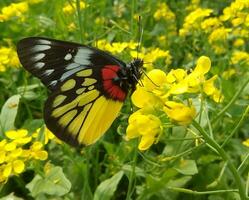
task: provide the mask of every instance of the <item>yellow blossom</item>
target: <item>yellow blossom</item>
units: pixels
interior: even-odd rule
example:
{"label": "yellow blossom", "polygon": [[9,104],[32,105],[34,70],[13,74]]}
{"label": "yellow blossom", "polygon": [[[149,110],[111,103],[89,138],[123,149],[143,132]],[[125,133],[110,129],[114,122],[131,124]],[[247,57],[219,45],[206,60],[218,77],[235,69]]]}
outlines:
{"label": "yellow blossom", "polygon": [[222,73],[222,77],[225,79],[229,79],[231,77],[236,74],[236,70],[234,69],[231,69],[227,70]]}
{"label": "yellow blossom", "polygon": [[24,13],[28,11],[28,3],[26,2],[22,2],[18,3],[12,3],[8,6],[2,8],[0,15],[0,22],[6,21],[11,19],[15,17],[22,17]]}
{"label": "yellow blossom", "polygon": [[[62,10],[63,10],[64,13],[69,15],[74,13],[75,11],[76,13],[76,3],[75,1],[71,4],[68,3],[66,4],[65,5]],[[81,10],[86,8],[86,3],[84,1],[80,1],[80,8]]]}
{"label": "yellow blossom", "polygon": [[196,115],[196,111],[194,107],[192,106],[185,106],[184,104],[175,102],[173,101],[168,101],[164,103],[166,104],[165,105],[164,110],[165,112],[168,116],[170,118],[175,122],[181,125],[186,125],[190,123],[194,118]]}
{"label": "yellow blossom", "polygon": [[245,41],[243,39],[239,38],[235,40],[233,44],[235,47],[239,47],[244,45],[245,43]]}
{"label": "yellow blossom", "polygon": [[249,147],[249,139],[246,139],[245,142],[244,140],[242,144],[248,147]]}
{"label": "yellow blossom", "polygon": [[46,126],[43,128],[38,128],[32,135],[32,137],[37,138],[41,137],[43,139],[41,139],[44,144],[47,144],[50,140],[54,140],[57,143],[61,144],[62,142],[61,140],[56,137],[55,136]]}
{"label": "yellow blossom", "polygon": [[132,41],[128,42],[117,42],[109,43],[108,41],[104,40],[98,40],[97,42],[97,46],[98,48],[103,50],[108,51],[115,54],[116,53],[120,53],[127,48],[131,49],[135,49],[137,45],[138,44]]}
{"label": "yellow blossom", "polygon": [[211,9],[207,9],[197,8],[197,9],[193,11],[188,15],[185,17],[184,21],[183,28],[179,30],[180,37],[181,36],[186,36],[186,35],[191,33],[194,30],[200,29],[201,23],[205,17],[207,17],[214,11]]}
{"label": "yellow blossom", "polygon": [[217,17],[212,17],[205,19],[201,24],[201,28],[206,32],[210,32],[210,31],[219,27],[219,25],[220,27],[222,23],[221,22]]}
{"label": "yellow blossom", "polygon": [[154,14],[153,17],[157,20],[163,19],[166,20],[175,20],[175,14],[171,11],[166,3],[162,3],[158,4],[157,8],[158,6],[158,8]]}
{"label": "yellow blossom", "polygon": [[0,72],[3,71],[5,71],[8,66],[16,68],[17,66],[18,68],[20,64],[19,61],[16,51],[14,49],[7,47],[0,47]]}
{"label": "yellow blossom", "polygon": [[146,89],[142,87],[138,87],[134,92],[131,97],[131,99],[133,103],[136,107],[141,108],[148,106],[155,106],[153,107],[160,105],[161,102],[160,101],[157,97],[150,92],[146,91]]}
{"label": "yellow blossom", "polygon": [[142,110],[139,110],[131,115],[129,118],[129,124],[127,128],[126,134],[126,138],[127,140],[138,137],[142,137],[141,138],[138,148],[142,151],[148,149],[156,140],[156,136],[161,133],[162,129],[161,124],[161,122],[159,118],[152,114],[143,114]]}
{"label": "yellow blossom", "polygon": [[[143,50],[141,54],[140,52],[138,55],[137,51],[130,51],[130,55],[134,58],[138,57],[144,60],[145,63],[152,63],[156,61],[157,59],[161,58],[165,58],[165,62],[168,66],[171,62],[172,58],[169,51],[167,50],[165,51],[158,48],[153,48],[151,49]],[[144,67],[149,68],[151,68],[151,64],[144,64]]]}
{"label": "yellow blossom", "polygon": [[228,29],[224,27],[219,27],[221,28],[214,29],[210,35],[209,35],[208,39],[209,43],[213,43],[217,41],[226,41],[228,37],[228,33],[231,32],[231,29]]}
{"label": "yellow blossom", "polygon": [[[32,159],[44,160],[48,157],[47,153],[44,149],[43,151],[43,144],[37,141],[32,143],[32,137],[28,135],[28,131],[24,129],[19,129],[21,130],[11,130],[6,132],[5,134],[6,138],[1,141],[0,142],[0,182],[2,182],[7,181],[9,177],[13,175],[17,175],[21,173],[25,170],[25,167],[26,163]],[[23,148],[24,146],[25,144],[25,148]]]}
{"label": "yellow blossom", "polygon": [[242,51],[236,51],[234,52],[233,53],[231,59],[232,64],[237,64],[241,62],[243,62],[247,64],[249,64],[249,53]]}

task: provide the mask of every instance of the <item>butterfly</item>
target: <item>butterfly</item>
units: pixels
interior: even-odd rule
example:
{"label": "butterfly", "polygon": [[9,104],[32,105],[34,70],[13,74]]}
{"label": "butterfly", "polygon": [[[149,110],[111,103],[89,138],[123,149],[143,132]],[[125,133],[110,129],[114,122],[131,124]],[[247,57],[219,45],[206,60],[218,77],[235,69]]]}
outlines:
{"label": "butterfly", "polygon": [[19,59],[24,68],[32,74],[40,79],[42,82],[51,92],[44,106],[44,120],[48,129],[60,139],[69,144],[75,146],[89,145],[95,143],[109,128],[117,116],[125,100],[129,93],[134,91],[139,80],[142,74],[143,60],[138,58],[127,64],[117,58],[106,52],[96,48],[75,43],[40,37],[31,37],[20,40],[17,46],[17,51]]}

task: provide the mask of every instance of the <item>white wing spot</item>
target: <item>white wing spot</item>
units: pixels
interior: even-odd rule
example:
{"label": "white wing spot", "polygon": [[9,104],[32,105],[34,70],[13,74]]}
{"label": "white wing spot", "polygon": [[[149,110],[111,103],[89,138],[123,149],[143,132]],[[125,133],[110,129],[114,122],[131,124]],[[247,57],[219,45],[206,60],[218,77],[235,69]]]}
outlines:
{"label": "white wing spot", "polygon": [[38,62],[34,64],[34,67],[40,69],[45,66],[45,63],[41,62]]}
{"label": "white wing spot", "polygon": [[51,48],[51,46],[47,45],[34,45],[36,46],[32,47],[30,51],[33,52],[37,52],[47,50]]}
{"label": "white wing spot", "polygon": [[38,54],[37,54],[33,57],[30,59],[34,62],[36,62],[40,60],[45,57],[45,53],[40,53]]}
{"label": "white wing spot", "polygon": [[66,79],[66,78],[79,71],[80,70],[81,70],[80,66],[79,68],[74,68],[64,73],[63,74],[60,79],[60,81],[62,81]]}
{"label": "white wing spot", "polygon": [[68,65],[67,65],[66,69],[68,69],[68,70],[76,68],[80,66],[80,65],[76,63],[72,63]]}
{"label": "white wing spot", "polygon": [[68,61],[69,60],[72,58],[72,54],[68,53],[69,54],[65,54],[67,55],[63,58]]}
{"label": "white wing spot", "polygon": [[47,69],[49,70],[45,70],[44,74],[42,74],[48,76],[54,72],[54,69]]}
{"label": "white wing spot", "polygon": [[44,44],[48,45],[51,44],[51,41],[42,39],[39,39],[38,42],[40,44]]}
{"label": "white wing spot", "polygon": [[74,58],[74,62],[77,63],[79,63],[83,65],[89,65],[90,63],[89,58],[90,60],[90,57],[93,52],[92,50],[85,48],[79,48]]}
{"label": "white wing spot", "polygon": [[58,81],[56,80],[55,80],[51,81],[52,82],[48,85],[52,86],[56,85]]}

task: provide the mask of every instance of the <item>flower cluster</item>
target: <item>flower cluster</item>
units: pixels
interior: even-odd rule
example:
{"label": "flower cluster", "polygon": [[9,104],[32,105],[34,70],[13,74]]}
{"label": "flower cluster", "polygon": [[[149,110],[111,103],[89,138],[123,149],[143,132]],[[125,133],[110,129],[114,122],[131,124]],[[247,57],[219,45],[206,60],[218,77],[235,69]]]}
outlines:
{"label": "flower cluster", "polygon": [[16,52],[13,48],[9,47],[1,47],[0,50],[0,72],[1,72],[5,71],[8,66],[13,67],[18,67],[20,65],[18,57]]}
{"label": "flower cluster", "polygon": [[[73,3],[66,3],[62,9],[64,14],[70,15],[76,12],[76,6],[77,8],[76,3],[76,1],[71,2]],[[80,1],[80,8],[81,10],[86,8],[87,4],[83,1]]]}
{"label": "flower cluster", "polygon": [[0,22],[8,21],[9,20],[19,18],[22,22],[25,18],[24,14],[28,12],[29,8],[29,4],[34,4],[42,2],[44,0],[27,0],[22,2],[16,3],[11,3],[11,4],[7,6],[2,8],[0,14]]}
{"label": "flower cluster", "polygon": [[174,12],[171,11],[166,3],[159,3],[157,7],[158,7],[158,8],[154,14],[153,17],[157,20],[163,19],[166,20],[173,20],[173,21],[175,20],[175,16]]}
{"label": "flower cluster", "polygon": [[[208,37],[208,42],[216,54],[224,54],[232,41],[233,46],[237,48],[242,48],[245,43],[245,39],[248,39],[249,35],[249,5],[248,1],[240,0],[235,0],[228,7],[224,8],[222,15],[215,16],[213,9],[203,9],[198,6],[194,6],[195,9],[186,9],[192,11],[185,17],[183,27],[180,29],[179,34],[182,38],[183,37],[191,35],[197,36],[204,32]],[[212,17],[209,15],[213,14]]]}
{"label": "flower cluster", "polygon": [[132,114],[129,119],[129,124],[127,128],[127,132],[126,139],[130,139],[141,136],[141,140],[138,148],[141,150],[146,150],[155,142],[163,130],[161,121],[163,118],[167,118],[168,122],[172,122],[181,125],[188,125],[196,116],[196,108],[191,104],[192,100],[187,94],[204,94],[211,97],[214,101],[218,102],[222,101],[223,98],[219,90],[216,88],[214,83],[218,76],[214,76],[208,79],[205,76],[209,71],[211,67],[211,62],[209,58],[205,56],[201,56],[198,60],[195,69],[190,73],[182,69],[178,69],[172,70],[167,74],[161,70],[155,69],[151,70],[138,86],[132,97],[132,101],[135,106],[139,108],[139,110]]}
{"label": "flower cluster", "polygon": [[26,13],[28,10],[28,3],[26,2],[22,2],[18,3],[11,3],[10,5],[3,8],[2,9],[0,15],[0,22],[7,21],[15,17],[19,18],[23,17],[23,13]]}
{"label": "flower cluster", "polygon": [[34,137],[28,135],[28,131],[24,129],[19,129],[21,130],[12,130],[5,132],[6,138],[0,141],[0,182],[2,182],[7,181],[9,177],[13,175],[17,175],[21,173],[25,170],[25,167],[29,161],[34,160],[46,160],[48,156],[47,152],[43,149],[43,145],[41,142],[37,141],[34,140]]}
{"label": "flower cluster", "polygon": [[170,53],[167,49],[166,51],[158,48],[147,48],[149,49],[143,48],[142,47],[141,52],[138,53],[136,49],[136,48],[138,44],[137,43],[132,41],[128,42],[114,42],[110,44],[110,43],[105,40],[100,40],[98,41],[97,42],[97,47],[103,50],[108,51],[114,54],[118,54],[123,52],[124,50],[128,50],[129,54],[134,58],[138,57],[142,59],[143,59],[144,63],[145,63],[144,67],[148,68],[146,69],[151,69],[152,67],[152,65],[151,64],[157,60],[157,59],[162,58],[165,60],[165,64],[168,65],[171,63],[172,57],[170,54]]}
{"label": "flower cluster", "polygon": [[188,15],[186,17],[184,20],[183,29],[182,27],[179,31],[179,35],[182,36],[186,36],[195,30],[199,30],[201,26],[201,24],[206,17],[210,16],[213,11],[214,10],[210,9],[197,8],[197,9],[193,11]]}

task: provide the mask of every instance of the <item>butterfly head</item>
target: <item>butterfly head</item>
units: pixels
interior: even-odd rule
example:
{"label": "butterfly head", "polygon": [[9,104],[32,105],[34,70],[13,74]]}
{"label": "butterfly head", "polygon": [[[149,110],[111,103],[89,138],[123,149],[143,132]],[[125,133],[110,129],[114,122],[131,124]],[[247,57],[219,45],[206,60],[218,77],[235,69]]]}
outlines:
{"label": "butterfly head", "polygon": [[143,64],[144,64],[143,60],[139,58],[136,58],[128,64],[127,65],[127,72],[129,79],[128,79],[132,88],[132,91],[134,91],[139,80],[142,75],[143,71]]}

